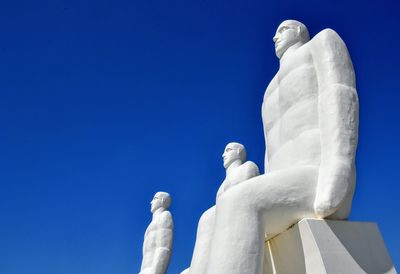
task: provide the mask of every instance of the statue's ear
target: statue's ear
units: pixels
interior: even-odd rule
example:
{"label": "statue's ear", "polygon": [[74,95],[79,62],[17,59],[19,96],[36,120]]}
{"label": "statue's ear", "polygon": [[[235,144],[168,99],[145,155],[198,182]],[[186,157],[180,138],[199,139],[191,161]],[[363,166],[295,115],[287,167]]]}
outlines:
{"label": "statue's ear", "polygon": [[301,28],[298,24],[297,29],[298,36],[299,34],[300,36]]}
{"label": "statue's ear", "polygon": [[239,157],[240,155],[240,148],[236,148],[236,152]]}

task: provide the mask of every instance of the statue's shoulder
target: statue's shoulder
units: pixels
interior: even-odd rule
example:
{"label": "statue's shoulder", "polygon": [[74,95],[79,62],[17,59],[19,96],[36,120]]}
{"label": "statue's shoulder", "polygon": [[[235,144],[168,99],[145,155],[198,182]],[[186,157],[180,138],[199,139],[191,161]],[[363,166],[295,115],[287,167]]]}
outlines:
{"label": "statue's shoulder", "polygon": [[325,45],[334,45],[338,43],[343,44],[344,44],[343,40],[341,38],[337,33],[337,32],[332,29],[328,28],[321,31],[317,34],[311,39],[310,43],[317,46]]}
{"label": "statue's shoulder", "polygon": [[312,49],[312,53],[318,62],[318,58],[327,59],[325,58],[332,59],[333,61],[338,60],[345,60],[343,59],[349,60],[348,51],[346,46],[344,42],[338,34],[333,30],[328,28],[323,30],[313,37],[309,42]]}
{"label": "statue's shoulder", "polygon": [[254,162],[250,161],[246,161],[242,166],[246,171],[251,173],[254,177],[255,176],[259,175],[259,169],[257,165]]}
{"label": "statue's shoulder", "polygon": [[338,72],[342,76],[346,76],[346,83],[351,86],[354,86],[354,71],[349,53],[347,48],[344,42],[338,34],[334,30],[330,29],[324,29],[316,35],[310,42],[311,50],[313,57],[314,63],[318,69],[317,68],[317,72],[325,73],[332,70]]}
{"label": "statue's shoulder", "polygon": [[254,169],[254,168],[258,169],[257,165],[253,162],[251,161],[246,161],[242,166],[250,169]]}

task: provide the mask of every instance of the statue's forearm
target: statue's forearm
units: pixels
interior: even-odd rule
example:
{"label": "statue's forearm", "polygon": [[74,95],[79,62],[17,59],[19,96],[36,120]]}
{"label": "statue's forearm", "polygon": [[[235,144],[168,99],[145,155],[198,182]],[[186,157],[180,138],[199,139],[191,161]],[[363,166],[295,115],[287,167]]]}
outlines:
{"label": "statue's forearm", "polygon": [[173,230],[169,226],[169,222],[164,222],[165,227],[158,230],[158,234],[157,236],[158,240],[156,244],[152,266],[154,273],[157,274],[165,273],[167,270],[170,258],[172,252]]}
{"label": "statue's forearm", "polygon": [[166,273],[168,266],[169,261],[171,254],[172,253],[170,248],[164,247],[158,247],[155,252],[153,261],[154,263],[152,267],[154,271],[155,274],[157,274]]}
{"label": "statue's forearm", "polygon": [[358,120],[358,101],[355,89],[346,85],[336,83],[329,86],[327,86],[327,90],[320,94],[320,111],[319,115],[320,121],[321,147],[321,165],[319,175],[317,193],[315,204],[316,213],[321,217],[325,217],[333,213],[338,209],[348,193],[351,184],[353,183],[355,174],[354,162],[357,142]]}

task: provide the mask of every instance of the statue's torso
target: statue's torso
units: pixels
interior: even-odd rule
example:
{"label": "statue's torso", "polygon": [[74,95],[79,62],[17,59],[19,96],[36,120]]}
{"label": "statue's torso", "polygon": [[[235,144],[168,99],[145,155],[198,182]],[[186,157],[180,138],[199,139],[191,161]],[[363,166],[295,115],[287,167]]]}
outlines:
{"label": "statue's torso", "polygon": [[153,220],[152,221],[147,228],[145,234],[143,248],[143,256],[142,269],[151,266],[152,264],[153,259],[155,250],[157,246],[157,237],[158,233],[157,232],[160,227],[159,222],[160,224],[160,216],[154,216]]}
{"label": "statue's torso", "polygon": [[267,172],[301,165],[312,165],[319,166],[321,150],[319,125],[318,116],[318,84],[316,72],[308,44],[305,44],[294,52],[289,56],[285,56],[281,62],[280,69],[268,86],[264,96],[264,100],[262,108],[262,114],[267,153],[266,156],[267,162],[265,167]]}

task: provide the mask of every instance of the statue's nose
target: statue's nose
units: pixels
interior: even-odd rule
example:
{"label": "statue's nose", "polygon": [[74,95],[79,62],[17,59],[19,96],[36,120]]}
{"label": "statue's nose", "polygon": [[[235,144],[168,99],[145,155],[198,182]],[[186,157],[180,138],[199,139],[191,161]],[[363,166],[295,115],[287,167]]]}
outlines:
{"label": "statue's nose", "polygon": [[273,41],[275,44],[278,38],[278,36],[276,34],[273,38]]}

